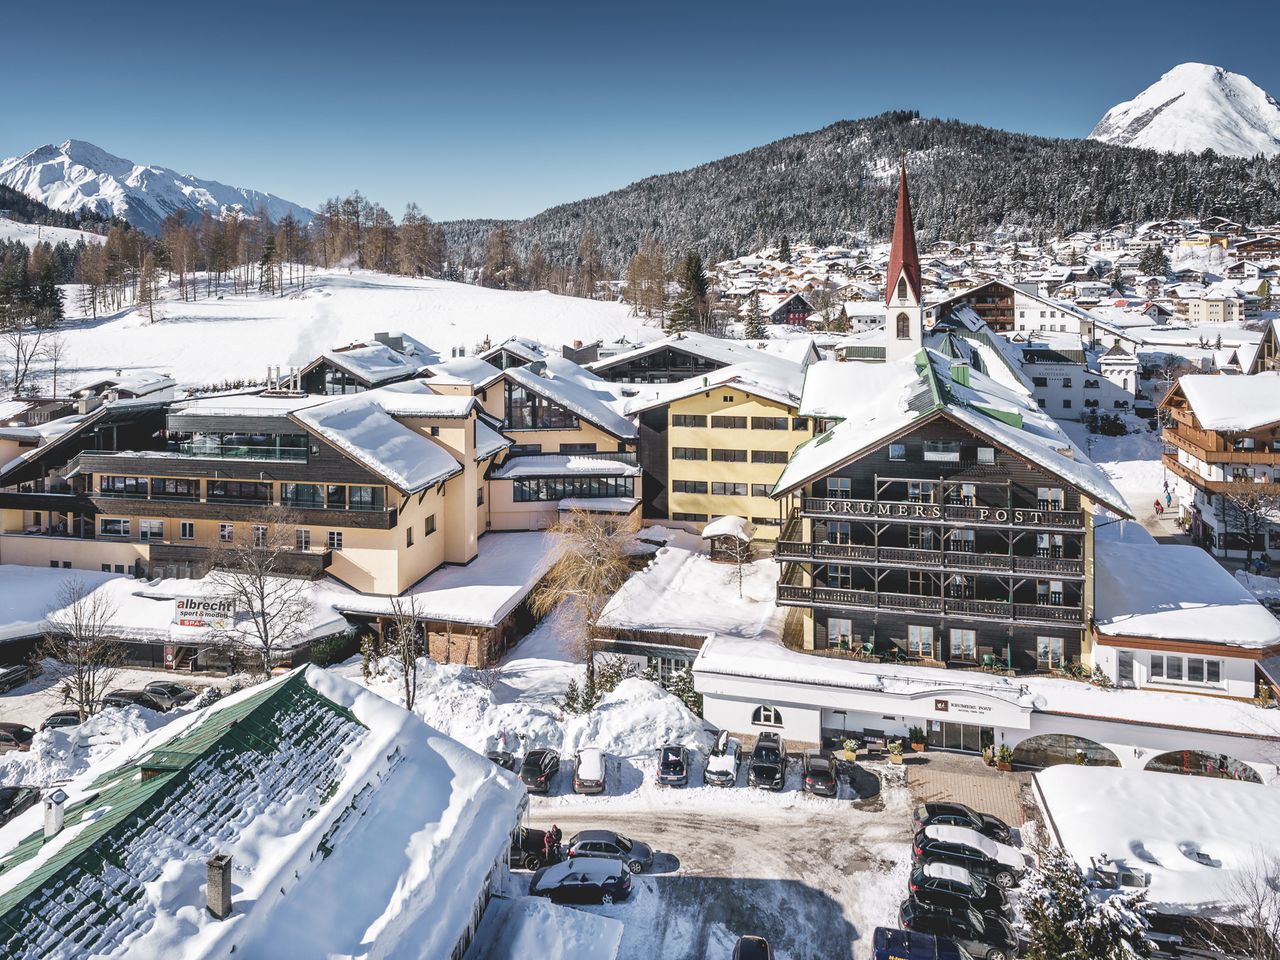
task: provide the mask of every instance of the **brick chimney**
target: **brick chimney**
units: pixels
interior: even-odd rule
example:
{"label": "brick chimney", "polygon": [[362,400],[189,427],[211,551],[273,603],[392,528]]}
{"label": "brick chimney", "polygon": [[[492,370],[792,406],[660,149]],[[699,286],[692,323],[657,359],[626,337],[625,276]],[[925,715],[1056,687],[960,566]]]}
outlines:
{"label": "brick chimney", "polygon": [[232,911],[231,884],[232,858],[229,854],[218,854],[207,860],[207,910],[215,919],[225,919]]}

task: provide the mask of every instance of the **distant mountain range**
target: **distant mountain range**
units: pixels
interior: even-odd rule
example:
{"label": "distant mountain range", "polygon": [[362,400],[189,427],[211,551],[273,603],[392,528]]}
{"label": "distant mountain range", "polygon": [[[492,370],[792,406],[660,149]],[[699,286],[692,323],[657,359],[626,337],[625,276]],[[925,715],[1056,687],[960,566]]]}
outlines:
{"label": "distant mountain range", "polygon": [[312,210],[270,194],[181,174],[161,166],[140,165],[111,154],[91,143],[69,139],[59,145],[45,145],[21,156],[0,161],[0,185],[8,186],[58,211],[73,212],[87,207],[104,216],[114,215],[147,232],[157,233],[164,218],[175,210],[188,210],[197,218],[206,211],[217,217],[224,217],[235,209],[251,216],[262,205],[274,222],[289,214],[306,223],[315,215]]}
{"label": "distant mountain range", "polygon": [[1201,151],[1208,149],[1230,156],[1243,157],[1280,154],[1280,104],[1247,77],[1211,65],[1186,62],[1175,67],[1133,99],[1111,108],[1093,130],[1089,138],[1119,145],[1167,151]]}

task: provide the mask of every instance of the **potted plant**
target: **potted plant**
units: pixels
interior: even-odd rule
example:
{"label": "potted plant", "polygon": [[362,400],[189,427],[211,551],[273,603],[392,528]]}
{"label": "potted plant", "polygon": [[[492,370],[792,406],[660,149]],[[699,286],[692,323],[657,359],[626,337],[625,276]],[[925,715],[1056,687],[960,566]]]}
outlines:
{"label": "potted plant", "polygon": [[1008,745],[1002,744],[996,752],[996,765],[999,770],[1006,772],[1012,771],[1013,767],[1013,751]]}
{"label": "potted plant", "polygon": [[913,751],[918,752],[923,752],[926,747],[925,733],[923,729],[917,726],[912,726],[909,731],[909,738]]}
{"label": "potted plant", "polygon": [[893,764],[902,764],[903,760],[903,745],[901,741],[897,740],[890,742],[887,749],[889,761]]}
{"label": "potted plant", "polygon": [[982,748],[981,755],[984,762],[988,767],[994,766],[996,762],[995,757],[995,749],[993,745],[989,745]]}
{"label": "potted plant", "polygon": [[855,761],[858,753],[863,747],[862,741],[856,738],[845,738],[842,744],[846,760]]}

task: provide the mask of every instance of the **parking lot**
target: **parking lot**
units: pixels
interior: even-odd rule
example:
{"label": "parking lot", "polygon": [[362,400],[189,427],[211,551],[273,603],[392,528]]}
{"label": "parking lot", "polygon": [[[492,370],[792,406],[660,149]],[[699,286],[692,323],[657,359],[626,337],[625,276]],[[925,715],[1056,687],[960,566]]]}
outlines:
{"label": "parking lot", "polygon": [[859,779],[857,794],[844,784],[840,800],[817,799],[799,792],[799,777],[793,769],[784,792],[774,794],[741,785],[726,789],[703,787],[638,791],[608,798],[577,798],[569,794],[567,771],[555,797],[532,799],[529,825],[544,829],[558,824],[567,841],[576,831],[593,828],[610,829],[649,843],[657,852],[654,871],[637,878],[629,901],[611,906],[581,908],[615,917],[626,924],[618,960],[654,960],[658,958],[729,958],[737,936],[754,933],[768,938],[780,960],[866,957],[871,930],[878,925],[895,924],[897,906],[905,893],[910,851],[910,798],[901,769],[875,763]]}

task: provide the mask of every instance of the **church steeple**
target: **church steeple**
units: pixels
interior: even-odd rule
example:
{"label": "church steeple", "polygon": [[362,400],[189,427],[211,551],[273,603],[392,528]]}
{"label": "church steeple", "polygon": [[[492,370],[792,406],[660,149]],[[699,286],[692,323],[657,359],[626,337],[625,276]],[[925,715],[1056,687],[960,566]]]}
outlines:
{"label": "church steeple", "polygon": [[905,157],[901,159],[896,217],[886,281],[885,299],[886,305],[886,360],[891,362],[918,353],[923,343],[923,313],[921,272],[911,212],[906,176]]}

